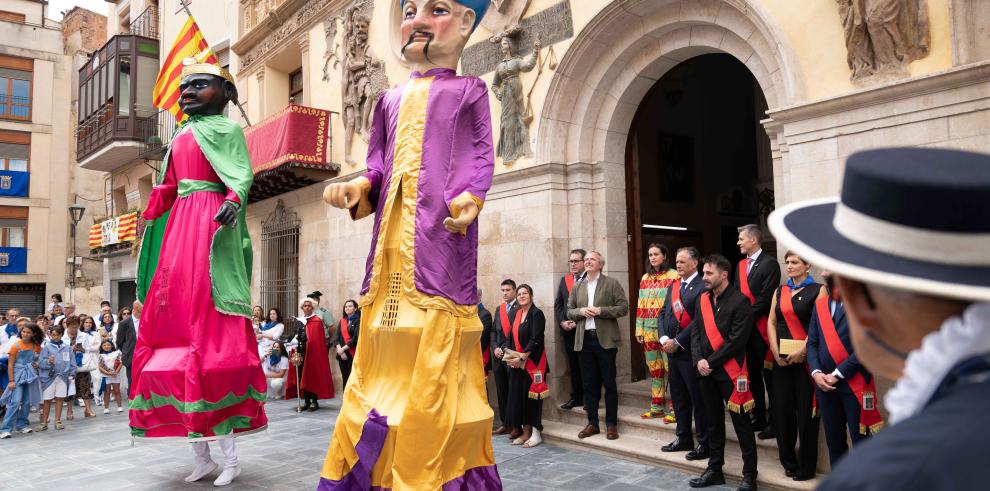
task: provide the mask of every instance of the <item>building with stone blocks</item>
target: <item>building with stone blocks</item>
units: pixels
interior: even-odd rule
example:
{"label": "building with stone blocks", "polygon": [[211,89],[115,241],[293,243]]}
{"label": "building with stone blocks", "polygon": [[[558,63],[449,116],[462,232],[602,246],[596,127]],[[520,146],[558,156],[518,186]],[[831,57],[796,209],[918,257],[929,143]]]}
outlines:
{"label": "building with stone blocks", "polygon": [[[634,299],[650,242],[696,247],[737,260],[736,226],[763,222],[775,206],[838,194],[844,158],[857,150],[892,145],[931,146],[990,151],[990,37],[977,20],[987,16],[988,5],[974,0],[891,0],[893,15],[857,17],[847,2],[830,0],[525,0],[496,2],[470,41],[460,71],[491,82],[502,56],[492,37],[509,31],[514,55],[531,58],[535,39],[543,45],[533,70],[519,74],[526,101],[521,109],[532,155],[496,164],[496,177],[480,217],[479,286],[490,309],[498,304],[498,285],[504,277],[533,284],[536,304],[547,313],[571,248],[597,249],[607,258],[605,273],[620,280]],[[401,3],[395,0],[227,0],[189,3],[207,39],[225,58],[236,77],[252,132],[268,137],[270,148],[303,138],[323,153],[317,159],[267,159],[281,151],[265,147],[247,222],[256,242],[252,292],[259,303],[295,311],[295,298],[312,290],[324,291],[324,305],[337,312],[344,300],[358,296],[368,249],[372,220],[352,221],[347,214],[326,206],[320,196],[327,181],[347,180],[363,173],[363,115],[367,95],[408,79],[410,68],[401,60],[398,29]],[[618,363],[619,383],[632,383],[646,376],[640,346],[630,341],[634,318],[625,318]],[[552,403],[568,395],[566,364],[558,336],[548,330]],[[162,8],[162,38],[170,43],[186,15],[168,1]],[[298,132],[267,132],[310,107],[308,116],[326,122]],[[547,403],[548,435],[576,421]],[[497,141],[502,107],[495,95],[490,98]],[[347,61],[359,61],[361,74],[346,74]],[[636,405],[635,392],[623,392],[623,405]],[[654,449],[632,457],[656,459]],[[771,238],[764,248],[781,257]]]}
{"label": "building with stone blocks", "polygon": [[93,43],[91,35],[100,36],[100,16],[79,13],[65,26],[51,19],[46,1],[4,0],[0,2],[0,308],[19,307],[24,315],[34,316],[43,312],[51,294],[58,293],[68,296],[75,269],[71,252],[71,224],[69,208],[77,191],[85,189],[92,177],[77,173],[71,156],[72,124],[68,116],[71,112],[73,54]]}

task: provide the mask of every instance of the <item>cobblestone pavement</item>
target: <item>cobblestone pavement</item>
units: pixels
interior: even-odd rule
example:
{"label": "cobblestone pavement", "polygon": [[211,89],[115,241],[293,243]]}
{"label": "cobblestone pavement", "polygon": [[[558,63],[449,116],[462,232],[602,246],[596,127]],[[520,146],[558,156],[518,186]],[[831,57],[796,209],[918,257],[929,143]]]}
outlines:
{"label": "cobblestone pavement", "polygon": [[[82,418],[82,408],[76,408],[76,420],[65,422],[65,431],[55,431],[52,424],[47,432],[24,435],[16,434],[10,439],[0,441],[0,460],[3,464],[3,489],[75,490],[79,489],[122,490],[178,490],[211,489],[216,473],[200,482],[189,485],[182,480],[192,470],[192,456],[188,444],[181,442],[136,442],[133,446],[127,428],[126,413],[106,415],[97,406],[97,418]],[[672,490],[689,489],[687,482],[693,475],[548,444],[533,449],[523,449],[509,444],[505,438],[496,438],[493,447],[505,490]],[[242,474],[227,489],[312,490],[317,485],[340,399],[323,404],[320,411],[296,415],[294,401],[278,401],[267,404],[269,428],[266,432],[237,439]],[[214,460],[223,461],[220,449],[212,444]],[[31,414],[32,425],[37,424],[37,414]]]}

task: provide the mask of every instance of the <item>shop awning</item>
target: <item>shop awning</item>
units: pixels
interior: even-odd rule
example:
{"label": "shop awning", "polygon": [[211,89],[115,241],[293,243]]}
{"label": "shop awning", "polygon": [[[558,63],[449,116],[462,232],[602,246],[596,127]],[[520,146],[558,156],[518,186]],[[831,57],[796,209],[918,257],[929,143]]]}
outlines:
{"label": "shop awning", "polygon": [[336,176],[341,166],[330,162],[331,111],[293,104],[289,104],[284,110],[245,130],[245,134],[255,176],[248,202],[255,202],[310,185]]}

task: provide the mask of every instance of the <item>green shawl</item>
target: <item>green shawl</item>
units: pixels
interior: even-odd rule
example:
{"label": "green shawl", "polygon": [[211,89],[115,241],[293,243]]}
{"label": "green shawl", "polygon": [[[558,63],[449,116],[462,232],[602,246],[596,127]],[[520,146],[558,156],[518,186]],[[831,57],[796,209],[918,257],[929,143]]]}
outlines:
{"label": "green shawl", "polygon": [[[249,191],[253,182],[253,172],[242,129],[237,123],[220,115],[212,116],[194,116],[186,120],[178,129],[190,124],[196,141],[213,168],[227,188],[234,190],[240,201],[236,228],[220,227],[213,238],[210,254],[210,268],[213,300],[216,310],[226,314],[251,317],[250,288],[253,255],[250,236],[246,224],[246,211]],[[137,269],[137,296],[143,303],[157,268],[161,245],[170,213],[170,209],[160,217],[147,223],[140,246]],[[170,161],[170,148],[165,156],[156,184],[162,184]]]}

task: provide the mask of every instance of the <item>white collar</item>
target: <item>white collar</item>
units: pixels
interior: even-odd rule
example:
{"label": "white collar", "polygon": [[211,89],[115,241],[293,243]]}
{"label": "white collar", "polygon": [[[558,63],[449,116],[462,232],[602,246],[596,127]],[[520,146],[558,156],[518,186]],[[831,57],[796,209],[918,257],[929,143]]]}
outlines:
{"label": "white collar", "polygon": [[751,260],[755,263],[758,259],[762,253],[762,249],[760,249],[754,253],[750,256],[747,258]]}
{"label": "white collar", "polygon": [[891,424],[895,424],[919,413],[929,401],[952,368],[966,359],[983,354],[990,353],[990,303],[976,303],[967,308],[961,317],[952,317],[946,320],[940,328],[924,337],[921,347],[909,354],[901,377],[885,397],[884,402],[890,414]]}
{"label": "white collar", "polygon": [[682,282],[689,284],[700,274],[696,271],[696,272],[686,279],[682,279]]}
{"label": "white collar", "polygon": [[315,311],[314,312],[314,313],[307,316],[304,315],[302,318],[308,320],[308,319],[317,315]]}

